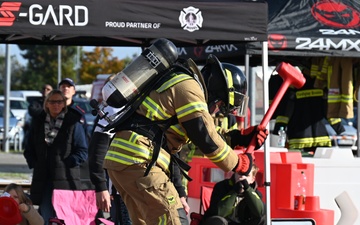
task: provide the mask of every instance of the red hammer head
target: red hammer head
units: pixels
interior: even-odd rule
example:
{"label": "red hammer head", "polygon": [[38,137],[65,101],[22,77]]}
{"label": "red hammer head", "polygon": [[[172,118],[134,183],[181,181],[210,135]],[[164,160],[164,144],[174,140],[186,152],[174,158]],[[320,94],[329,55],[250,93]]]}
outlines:
{"label": "red hammer head", "polygon": [[305,84],[306,80],[302,73],[297,69],[290,64],[289,63],[281,62],[276,68],[276,70],[280,76],[281,76],[284,81],[284,82],[288,82],[296,88],[298,89],[302,87]]}

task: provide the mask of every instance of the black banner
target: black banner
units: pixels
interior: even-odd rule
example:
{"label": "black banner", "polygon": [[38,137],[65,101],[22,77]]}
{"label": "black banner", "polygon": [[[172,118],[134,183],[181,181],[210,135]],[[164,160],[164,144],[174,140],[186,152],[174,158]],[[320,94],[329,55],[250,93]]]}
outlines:
{"label": "black banner", "polygon": [[27,0],[25,1],[3,1],[0,6],[0,43],[37,44],[41,43],[52,44],[130,46],[147,46],[152,39],[164,37],[182,45],[204,45],[216,43],[228,43],[265,41],[267,37],[267,2],[255,1],[220,1],[216,2],[212,1],[131,1],[111,0],[97,1],[61,0],[43,1]]}

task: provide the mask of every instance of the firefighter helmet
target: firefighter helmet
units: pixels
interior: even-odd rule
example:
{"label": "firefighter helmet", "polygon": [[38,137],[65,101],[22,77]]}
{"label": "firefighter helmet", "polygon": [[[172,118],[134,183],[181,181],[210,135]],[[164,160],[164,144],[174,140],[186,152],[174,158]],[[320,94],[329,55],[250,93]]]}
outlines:
{"label": "firefighter helmet", "polygon": [[236,66],[232,64],[226,63],[220,63],[216,56],[212,55],[209,55],[206,64],[201,71],[203,75],[206,85],[208,92],[208,99],[209,106],[217,102],[222,101],[220,109],[225,116],[231,112],[236,112],[236,115],[239,116],[245,117],[247,111],[248,99],[249,98],[246,94],[247,90],[247,83],[246,78],[242,71]]}

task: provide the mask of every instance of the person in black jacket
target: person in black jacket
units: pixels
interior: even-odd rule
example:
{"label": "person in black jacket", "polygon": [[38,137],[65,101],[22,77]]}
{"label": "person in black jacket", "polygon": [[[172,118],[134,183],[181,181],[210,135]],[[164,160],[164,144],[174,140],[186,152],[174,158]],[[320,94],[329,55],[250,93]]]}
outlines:
{"label": "person in black jacket", "polygon": [[45,225],[48,225],[49,218],[57,216],[52,203],[52,193],[54,189],[73,190],[78,190],[81,188],[80,171],[80,165],[86,160],[88,155],[84,129],[79,121],[79,117],[72,111],[68,111],[66,105],[66,99],[60,90],[52,90],[45,99],[44,109],[38,117],[34,117],[30,128],[29,139],[24,152],[27,163],[30,169],[33,169],[33,176],[30,189],[31,194],[30,198],[35,205],[39,205],[39,210],[45,221]]}
{"label": "person in black jacket", "polygon": [[53,89],[53,87],[49,84],[44,84],[41,91],[39,92],[42,94],[42,98],[41,98],[37,100],[33,100],[35,101],[31,102],[28,108],[29,115],[32,117],[40,115],[40,114],[43,110],[43,107],[44,101],[48,93],[50,93]]}
{"label": "person in black jacket", "polygon": [[25,119],[24,130],[25,135],[24,142],[24,147],[26,144],[26,142],[28,138],[28,135],[32,118],[33,117],[39,116],[43,110],[44,99],[49,92],[53,90],[53,87],[49,84],[44,84],[40,92],[42,95],[42,97],[36,100],[34,100],[29,104],[28,109],[28,118],[27,115]]}
{"label": "person in black jacket", "polygon": [[[76,93],[75,83],[72,79],[68,78],[64,78],[66,79],[61,80],[59,84],[58,85],[59,89],[64,95],[66,99],[66,103],[68,110],[68,111],[72,111],[76,114],[78,115],[80,123],[81,123],[85,132],[85,135],[87,143],[89,144],[90,136],[89,131],[88,133],[88,128],[84,109],[83,109],[73,101],[73,97]],[[89,163],[87,159],[80,167],[81,178],[82,186],[82,190],[94,190],[95,188],[90,179],[89,168]]]}
{"label": "person in black jacket", "polygon": [[217,183],[214,187],[211,197],[210,206],[206,211],[203,218],[201,224],[204,225],[265,225],[266,221],[264,208],[264,204],[261,199],[262,197],[261,193],[257,190],[255,178],[259,169],[254,163],[251,172],[247,176],[234,173],[230,179],[226,179]]}

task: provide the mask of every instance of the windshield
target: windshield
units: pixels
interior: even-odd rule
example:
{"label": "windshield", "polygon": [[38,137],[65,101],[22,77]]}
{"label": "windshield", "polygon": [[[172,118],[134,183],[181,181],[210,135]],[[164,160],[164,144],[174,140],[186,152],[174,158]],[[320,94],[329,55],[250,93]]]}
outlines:
{"label": "windshield", "polygon": [[[10,100],[10,109],[18,109],[27,110],[28,106],[26,102],[25,101],[15,100]],[[4,103],[4,100],[0,100],[1,103]]]}

